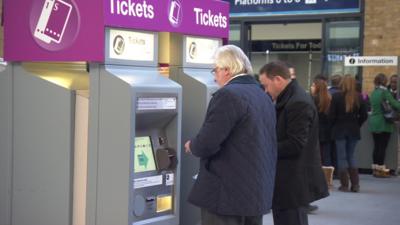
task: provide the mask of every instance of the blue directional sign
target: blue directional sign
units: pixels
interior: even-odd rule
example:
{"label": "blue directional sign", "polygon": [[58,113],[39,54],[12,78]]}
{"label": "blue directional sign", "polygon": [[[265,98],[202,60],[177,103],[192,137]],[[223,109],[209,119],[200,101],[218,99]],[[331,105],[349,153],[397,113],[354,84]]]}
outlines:
{"label": "blue directional sign", "polygon": [[360,12],[360,0],[225,0],[230,2],[230,16],[233,17],[264,16],[281,15],[291,15],[314,14],[348,13],[355,13]]}

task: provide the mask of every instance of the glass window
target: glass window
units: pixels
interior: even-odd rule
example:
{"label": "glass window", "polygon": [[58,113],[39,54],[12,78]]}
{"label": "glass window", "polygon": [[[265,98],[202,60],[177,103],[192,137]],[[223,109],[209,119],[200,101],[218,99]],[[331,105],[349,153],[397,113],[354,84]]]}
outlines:
{"label": "glass window", "polygon": [[255,24],[251,26],[251,39],[250,56],[254,71],[257,74],[261,67],[265,64],[274,61],[284,61],[290,63],[295,69],[296,79],[303,88],[308,90],[314,76],[321,73],[322,65],[321,59],[322,57],[322,23],[314,23],[293,23],[271,24]]}
{"label": "glass window", "polygon": [[232,45],[240,46],[240,33],[241,25],[239,24],[230,24],[229,37],[229,44],[234,44]]}
{"label": "glass window", "polygon": [[347,74],[358,75],[359,71],[358,67],[344,67],[344,56],[356,56],[360,55],[361,46],[360,45],[360,21],[336,21],[334,22],[328,22],[326,25],[326,39],[325,44],[326,54],[324,58],[324,72],[329,75],[337,74],[342,75]]}

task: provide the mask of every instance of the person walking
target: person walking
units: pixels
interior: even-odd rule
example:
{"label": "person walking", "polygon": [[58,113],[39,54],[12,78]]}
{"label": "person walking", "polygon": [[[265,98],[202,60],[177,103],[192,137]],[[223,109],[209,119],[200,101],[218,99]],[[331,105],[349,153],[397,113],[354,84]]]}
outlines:
{"label": "person walking", "polygon": [[337,163],[341,187],[340,185],[339,190],[342,191],[349,191],[349,174],[350,176],[351,186],[350,190],[353,192],[359,192],[360,187],[359,182],[358,169],[356,163],[354,154],[356,145],[360,137],[360,128],[367,118],[368,117],[366,104],[362,99],[361,95],[356,90],[356,80],[350,75],[344,75],[340,84],[340,91],[332,95],[332,98],[329,116],[332,123],[332,139],[335,140],[337,155]]}
{"label": "person walking", "polygon": [[386,150],[391,134],[394,130],[394,123],[386,120],[384,117],[384,113],[382,107],[383,102],[385,102],[393,108],[398,111],[400,110],[400,102],[396,100],[386,87],[387,83],[387,79],[385,74],[380,73],[376,75],[374,80],[375,88],[370,97],[370,103],[372,111],[369,121],[369,130],[372,134],[374,143],[373,156],[373,161],[372,168],[374,177],[390,177],[390,170],[385,166],[385,162]]}
{"label": "person walking", "polygon": [[260,70],[260,81],[270,95],[276,103],[277,121],[276,129],[278,141],[278,158],[273,203],[273,219],[275,225],[308,225],[307,207],[309,203],[323,198],[329,195],[326,181],[321,166],[318,136],[318,113],[311,97],[300,86],[297,81],[290,78],[289,70],[284,62],[272,62],[263,66]]}
{"label": "person walking", "polygon": [[201,215],[202,225],[262,225],[262,216],[271,210],[277,157],[276,119],[275,110],[271,99],[266,95],[252,76],[252,69],[249,60],[240,48],[232,45],[226,45],[218,49],[215,55],[215,67],[213,71],[216,82],[221,88],[215,92],[208,106],[205,120],[198,134],[185,144],[185,151],[200,159],[200,170],[196,181],[190,193],[188,201],[201,209]]}

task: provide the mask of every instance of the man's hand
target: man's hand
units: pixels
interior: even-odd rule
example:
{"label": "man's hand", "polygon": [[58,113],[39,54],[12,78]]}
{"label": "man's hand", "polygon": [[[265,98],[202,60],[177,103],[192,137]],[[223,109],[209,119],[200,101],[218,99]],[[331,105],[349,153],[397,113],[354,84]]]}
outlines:
{"label": "man's hand", "polygon": [[191,150],[190,147],[191,141],[190,140],[186,142],[184,146],[185,148],[185,152],[189,154],[191,154]]}

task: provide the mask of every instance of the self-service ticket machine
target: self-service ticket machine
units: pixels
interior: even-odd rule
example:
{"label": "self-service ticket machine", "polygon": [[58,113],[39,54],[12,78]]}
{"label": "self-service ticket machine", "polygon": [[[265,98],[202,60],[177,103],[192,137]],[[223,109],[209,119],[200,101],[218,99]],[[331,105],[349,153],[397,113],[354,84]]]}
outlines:
{"label": "self-service ticket machine", "polygon": [[[176,34],[171,34],[171,57],[170,55],[171,64],[170,74],[171,78],[181,84],[183,89],[183,108],[182,131],[182,144],[197,134],[204,120],[208,104],[213,94],[218,88],[211,71],[213,67],[213,56],[217,48],[222,45],[222,39],[207,38],[191,36],[184,36]],[[199,171],[199,159],[187,154],[182,156],[181,161],[181,212],[180,216],[181,220],[181,225],[195,225],[200,223],[200,210],[186,201]]]}
{"label": "self-service ticket machine", "polygon": [[115,29],[106,29],[106,59],[104,65],[91,65],[91,90],[88,165],[88,214],[87,224],[105,225],[116,224],[139,225],[146,224],[169,225],[178,225],[179,221],[181,122],[181,103],[182,99],[181,86],[173,81],[159,74],[157,69],[158,49],[158,37],[157,33]]}
{"label": "self-service ticket machine", "polygon": [[[21,63],[9,63],[0,74],[1,103],[0,122],[1,150],[0,154],[2,171],[0,175],[1,183],[0,193],[1,211],[0,216],[1,224],[23,225],[28,224],[41,224],[45,225],[58,224],[71,224],[75,200],[74,194],[78,187],[77,176],[74,176],[75,168],[78,164],[77,158],[85,148],[84,144],[75,143],[82,135],[74,136],[80,128],[75,122],[87,114],[88,98],[82,93],[88,90],[89,75],[86,69],[86,63],[68,63],[64,62],[52,63],[31,63],[23,62]],[[84,103],[81,99],[86,100],[86,108]]]}
{"label": "self-service ticket machine", "polygon": [[[0,108],[0,141],[6,138],[5,151],[0,151],[0,163],[9,160],[4,166],[10,170],[0,171],[0,178],[5,173],[11,180],[4,184],[0,181],[0,206],[7,205],[5,210],[0,209],[0,217],[5,214],[6,224],[19,225],[101,225],[120,224],[139,225],[143,224],[174,225],[179,224],[180,202],[180,177],[182,89],[180,85],[160,75],[157,70],[157,33],[108,29],[112,27],[192,34],[207,34],[227,39],[229,27],[229,3],[221,1],[163,1],[121,0],[103,1],[99,5],[97,0],[73,1],[69,0],[57,5],[56,1],[46,0],[14,0],[5,5],[5,58],[14,64],[7,70],[11,74],[1,78],[0,82],[6,81],[8,85],[0,83],[1,100],[9,109]],[[62,86],[65,80],[70,81],[70,76],[51,76],[58,73],[60,67],[51,68],[44,66],[39,70],[26,68],[21,62],[71,62],[77,60],[84,63],[83,75],[74,78],[87,77],[87,87],[79,102],[77,89]],[[103,39],[105,29],[107,33],[106,51]],[[74,112],[82,106],[88,111]],[[27,2],[33,7],[18,7]],[[41,76],[45,73],[50,80]],[[76,75],[76,71],[71,71],[71,75]],[[78,119],[81,114],[84,118]]]}
{"label": "self-service ticket machine", "polygon": [[[117,224],[160,224],[177,225],[179,218],[179,172],[181,112],[181,87],[172,81],[159,75],[156,68],[157,48],[157,35],[150,33],[132,33],[121,31],[109,31],[109,53],[106,65],[90,64],[90,74],[85,63],[9,63],[0,72],[0,102],[2,106],[0,110],[0,138],[2,151],[0,151],[1,172],[0,195],[0,224],[24,225],[29,224],[51,225],[56,224],[74,225]],[[137,61],[124,60],[124,51],[130,53],[139,53]],[[138,49],[130,46],[131,44],[143,47]]]}
{"label": "self-service ticket machine", "polygon": [[1,62],[0,65],[0,133],[0,181],[0,224],[10,224],[10,214],[11,198],[10,194],[11,184],[11,167],[12,145],[12,109],[11,111],[12,104],[11,99],[12,101],[12,88],[10,84],[12,84],[12,77],[11,73],[12,69],[6,62]]}

